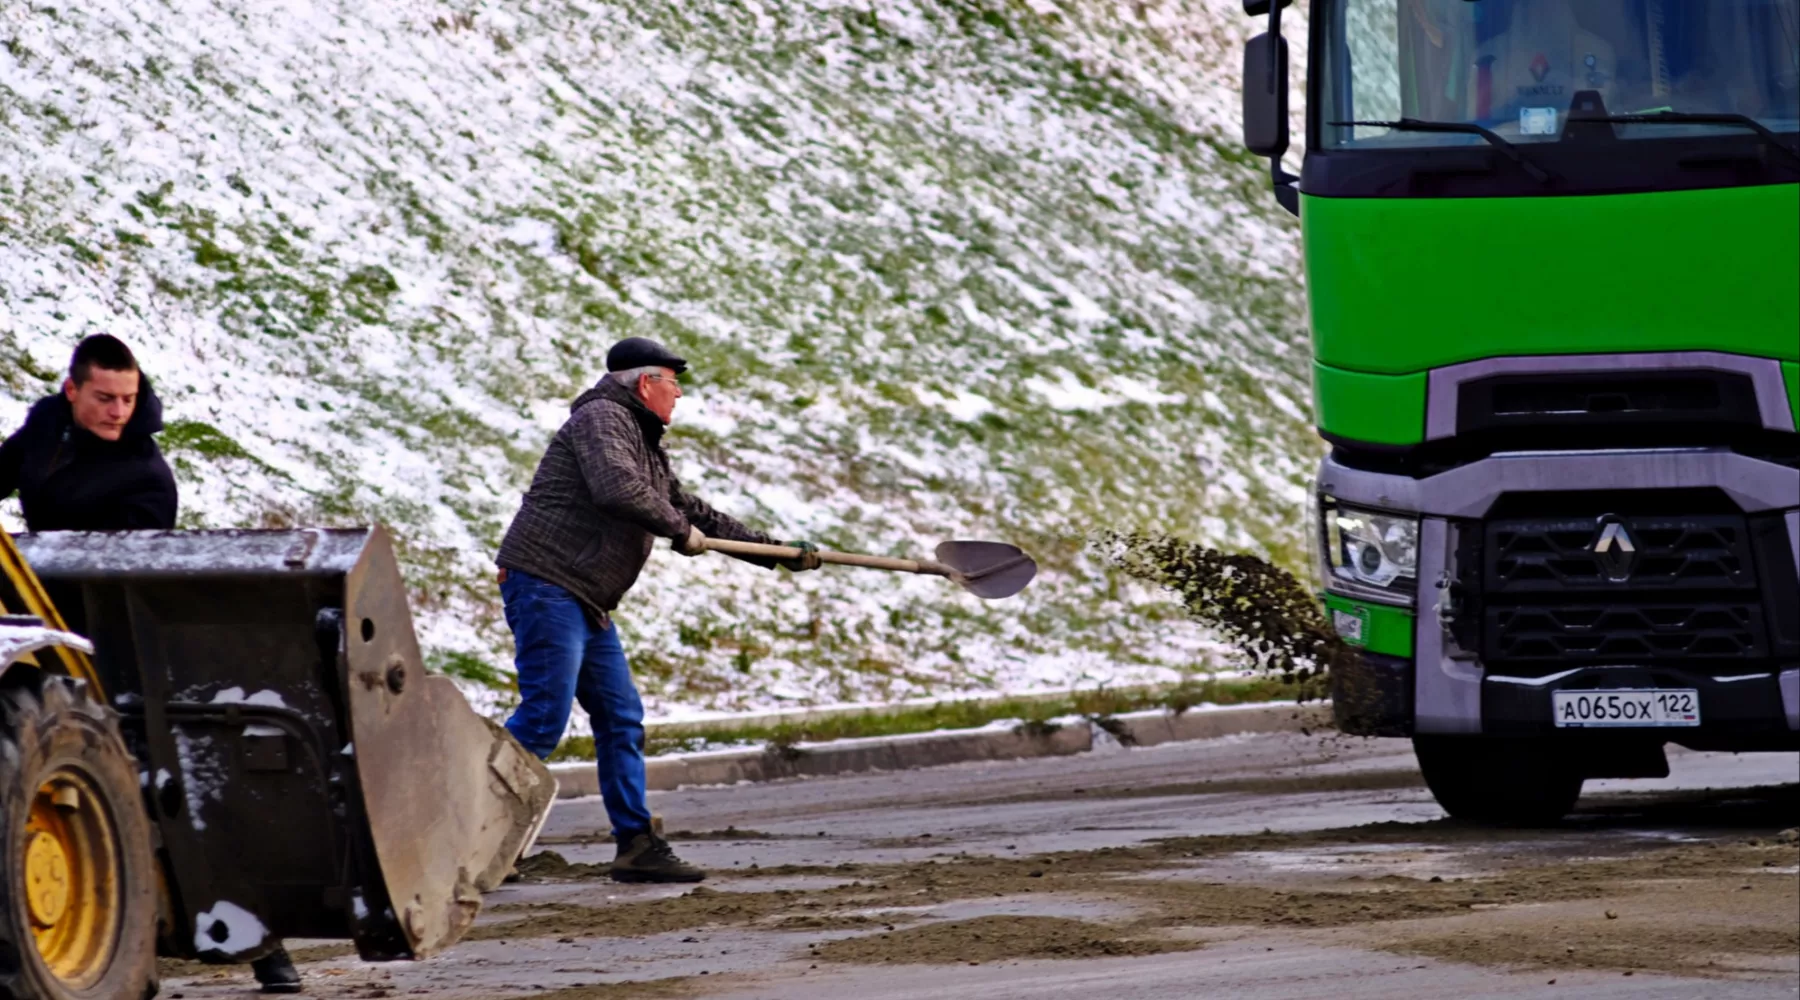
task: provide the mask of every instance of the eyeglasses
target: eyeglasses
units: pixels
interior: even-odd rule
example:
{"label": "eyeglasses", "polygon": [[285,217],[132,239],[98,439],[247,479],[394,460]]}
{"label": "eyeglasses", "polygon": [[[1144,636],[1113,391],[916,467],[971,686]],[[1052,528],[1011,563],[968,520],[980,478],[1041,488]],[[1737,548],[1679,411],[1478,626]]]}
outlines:
{"label": "eyeglasses", "polygon": [[673,377],[651,374],[644,376],[649,379],[659,381],[664,381],[679,385],[679,380]]}

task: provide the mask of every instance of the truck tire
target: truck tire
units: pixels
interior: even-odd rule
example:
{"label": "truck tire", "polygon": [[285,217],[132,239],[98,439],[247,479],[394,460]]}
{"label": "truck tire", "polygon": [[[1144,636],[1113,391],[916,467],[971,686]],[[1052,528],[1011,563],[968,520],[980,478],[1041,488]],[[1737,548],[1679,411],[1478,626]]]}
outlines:
{"label": "truck tire", "polygon": [[1455,819],[1494,826],[1539,826],[1556,824],[1571,811],[1580,794],[1584,778],[1574,766],[1543,741],[1472,736],[1415,735],[1414,750],[1427,785],[1440,806]]}
{"label": "truck tire", "polygon": [[137,763],[123,742],[114,713],[89,697],[84,682],[15,666],[0,687],[0,846],[4,851],[0,883],[0,1000],[136,1000],[153,996],[157,990],[155,948],[158,919],[155,872],[149,824],[140,795]]}

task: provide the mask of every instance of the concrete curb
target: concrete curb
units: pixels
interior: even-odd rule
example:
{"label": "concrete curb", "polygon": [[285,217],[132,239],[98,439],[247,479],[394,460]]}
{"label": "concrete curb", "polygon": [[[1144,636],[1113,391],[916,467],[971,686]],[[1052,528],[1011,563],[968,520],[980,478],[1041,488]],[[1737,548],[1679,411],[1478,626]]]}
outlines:
{"label": "concrete curb", "polygon": [[1161,711],[1129,714],[1117,717],[1124,724],[1134,746],[1147,747],[1169,742],[1209,739],[1249,733],[1294,732],[1332,726],[1332,712],[1329,702],[1303,704],[1283,703],[1227,707],[1208,710],[1192,710],[1176,715]]}
{"label": "concrete curb", "polygon": [[[1084,720],[1041,735],[997,728],[835,741],[782,754],[765,750],[736,750],[658,757],[647,760],[647,787],[664,792],[686,786],[717,785],[864,772],[922,768],[970,761],[1015,759],[1075,754],[1092,750],[1097,726]],[[1330,724],[1330,705],[1278,703],[1189,710],[1177,716],[1161,711],[1114,716],[1126,737],[1119,741],[1140,747],[1248,733],[1301,731]],[[553,763],[559,799],[598,795],[598,774],[592,761]]]}
{"label": "concrete curb", "polygon": [[[882,704],[859,704],[814,708],[786,709],[747,715],[738,714],[684,721],[647,722],[646,727],[648,735],[662,737],[704,736],[714,732],[786,726],[803,726],[811,723],[847,717],[881,718],[912,710],[1005,702],[1036,703],[1057,700],[1094,692],[1093,688],[1070,687],[1044,690],[1023,694],[989,697],[960,697],[916,699]],[[1174,690],[1176,685],[1140,684],[1106,689],[1117,695],[1148,694]],[[1219,678],[1228,684],[1233,678]]]}

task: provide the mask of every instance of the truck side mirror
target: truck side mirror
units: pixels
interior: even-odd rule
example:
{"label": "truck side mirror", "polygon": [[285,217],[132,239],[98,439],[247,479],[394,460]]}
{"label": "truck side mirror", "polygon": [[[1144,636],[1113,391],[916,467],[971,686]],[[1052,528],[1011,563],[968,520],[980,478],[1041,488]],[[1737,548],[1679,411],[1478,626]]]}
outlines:
{"label": "truck side mirror", "polygon": [[1260,156],[1277,159],[1286,152],[1289,144],[1288,111],[1288,53],[1286,40],[1278,35],[1263,32],[1246,42],[1243,67],[1243,126],[1245,147]]}

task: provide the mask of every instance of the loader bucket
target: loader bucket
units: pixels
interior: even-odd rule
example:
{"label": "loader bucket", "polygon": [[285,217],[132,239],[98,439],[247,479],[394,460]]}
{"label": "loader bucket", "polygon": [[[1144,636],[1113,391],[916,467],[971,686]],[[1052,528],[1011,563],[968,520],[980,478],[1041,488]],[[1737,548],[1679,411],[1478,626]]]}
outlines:
{"label": "loader bucket", "polygon": [[555,795],[549,771],[499,727],[472,711],[451,680],[425,673],[393,547],[382,528],[339,530],[58,533],[19,536],[17,544],[74,630],[93,639],[94,667],[140,764],[147,807],[159,829],[174,914],[162,947],[168,953],[218,962],[256,958],[284,938],[352,938],[365,959],[423,958],[454,943],[539,830]]}

